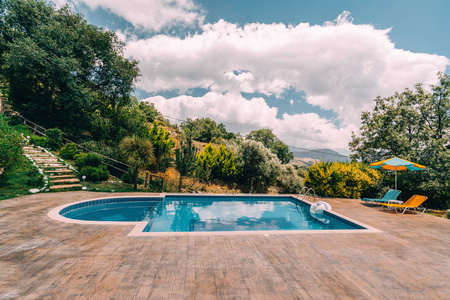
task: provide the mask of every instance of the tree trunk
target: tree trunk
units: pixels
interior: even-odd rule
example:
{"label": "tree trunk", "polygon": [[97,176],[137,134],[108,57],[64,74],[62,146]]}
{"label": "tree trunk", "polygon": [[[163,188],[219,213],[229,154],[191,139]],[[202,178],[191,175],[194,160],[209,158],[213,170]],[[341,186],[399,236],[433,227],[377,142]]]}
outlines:
{"label": "tree trunk", "polygon": [[180,172],[179,185],[178,191],[180,192],[181,191],[182,183],[182,176]]}
{"label": "tree trunk", "polygon": [[137,167],[135,168],[134,177],[134,190],[137,190],[138,174],[139,167]]}

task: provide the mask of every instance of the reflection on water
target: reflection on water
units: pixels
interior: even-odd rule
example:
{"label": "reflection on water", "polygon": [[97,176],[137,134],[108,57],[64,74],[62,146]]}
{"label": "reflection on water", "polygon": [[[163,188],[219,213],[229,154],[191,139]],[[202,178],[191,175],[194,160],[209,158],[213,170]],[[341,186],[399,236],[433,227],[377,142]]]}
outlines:
{"label": "reflection on water", "polygon": [[355,229],[348,225],[332,218],[328,224],[324,224],[311,217],[309,213],[309,206],[298,205],[287,197],[279,200],[270,199],[270,201],[260,197],[246,198],[246,201],[214,200],[206,200],[190,197],[192,198],[175,198],[178,200],[166,200],[158,204],[156,209],[144,231],[147,232],[165,232],[216,231],[248,231],[271,230],[313,230],[336,229]]}

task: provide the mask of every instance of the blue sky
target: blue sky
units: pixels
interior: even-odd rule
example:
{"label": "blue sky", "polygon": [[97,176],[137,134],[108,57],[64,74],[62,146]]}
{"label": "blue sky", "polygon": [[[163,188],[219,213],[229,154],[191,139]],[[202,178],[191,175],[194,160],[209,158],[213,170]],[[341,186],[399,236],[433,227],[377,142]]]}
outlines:
{"label": "blue sky", "polygon": [[[361,1],[229,0],[225,1],[207,0],[140,1],[136,0],[69,0],[69,5],[87,18],[88,22],[114,31],[125,43],[125,56],[139,59],[142,76],[137,84],[136,95],[139,100],[153,103],[164,114],[178,119],[209,117],[226,125],[228,130],[247,134],[250,130],[269,128],[289,145],[312,149],[331,148],[345,154],[349,153],[347,146],[352,134],[359,129],[361,112],[372,108],[374,98],[379,95],[385,97],[419,82],[426,85],[436,83],[437,71],[449,71],[450,43],[450,18],[446,15],[450,10],[450,1],[384,1]],[[67,1],[59,0],[58,5]]]}

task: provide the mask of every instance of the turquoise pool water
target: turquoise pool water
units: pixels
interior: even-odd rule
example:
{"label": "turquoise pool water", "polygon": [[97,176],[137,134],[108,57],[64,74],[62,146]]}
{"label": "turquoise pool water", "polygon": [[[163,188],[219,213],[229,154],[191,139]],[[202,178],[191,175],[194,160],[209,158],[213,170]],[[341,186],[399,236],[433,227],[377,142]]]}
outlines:
{"label": "turquoise pool water", "polygon": [[322,222],[309,215],[309,204],[300,201],[293,197],[263,196],[195,196],[168,195],[163,198],[142,197],[138,198],[120,198],[102,199],[75,204],[61,210],[60,214],[67,218],[89,221],[113,221],[128,222],[147,221],[143,232],[189,232],[212,231],[255,231],[278,230],[321,230],[364,229],[363,227],[329,213],[325,211]]}

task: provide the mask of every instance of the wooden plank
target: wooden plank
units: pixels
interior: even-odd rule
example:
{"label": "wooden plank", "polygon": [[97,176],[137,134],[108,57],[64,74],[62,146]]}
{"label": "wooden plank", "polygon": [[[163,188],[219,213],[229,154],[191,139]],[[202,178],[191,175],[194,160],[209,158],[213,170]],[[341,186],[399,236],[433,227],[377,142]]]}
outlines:
{"label": "wooden plank", "polygon": [[[0,294],[0,298],[39,299],[269,299],[447,299],[450,292],[450,252],[450,231],[449,220],[411,213],[400,215],[374,207],[364,206],[359,200],[327,199],[335,211],[380,229],[382,233],[358,234],[246,235],[155,237],[127,237],[133,226],[84,225],[64,223],[49,219],[46,215],[51,208],[64,204],[93,198],[112,197],[110,193],[79,192],[36,194],[0,201]],[[149,195],[145,193],[131,193],[132,196]],[[128,196],[128,193],[118,193],[113,196]]]}

